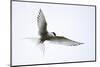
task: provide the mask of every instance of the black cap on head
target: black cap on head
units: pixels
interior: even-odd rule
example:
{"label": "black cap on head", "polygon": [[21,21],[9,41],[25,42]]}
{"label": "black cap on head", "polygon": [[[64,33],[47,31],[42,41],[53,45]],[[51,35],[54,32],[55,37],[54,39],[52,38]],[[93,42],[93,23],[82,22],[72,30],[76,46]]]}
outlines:
{"label": "black cap on head", "polygon": [[56,36],[56,33],[55,32],[51,32],[55,35],[53,36]]}

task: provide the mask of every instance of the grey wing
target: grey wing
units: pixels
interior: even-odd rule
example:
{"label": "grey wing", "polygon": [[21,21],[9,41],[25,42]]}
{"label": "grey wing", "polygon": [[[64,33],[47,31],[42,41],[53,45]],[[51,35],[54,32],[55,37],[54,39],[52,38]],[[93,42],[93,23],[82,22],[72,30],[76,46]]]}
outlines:
{"label": "grey wing", "polygon": [[39,10],[39,14],[37,18],[37,21],[39,32],[40,35],[43,34],[47,33],[47,25],[44,14],[43,13],[41,9]]}
{"label": "grey wing", "polygon": [[69,46],[76,46],[84,43],[77,42],[69,39],[62,36],[57,36],[55,37],[54,37],[49,40],[48,41],[62,45]]}

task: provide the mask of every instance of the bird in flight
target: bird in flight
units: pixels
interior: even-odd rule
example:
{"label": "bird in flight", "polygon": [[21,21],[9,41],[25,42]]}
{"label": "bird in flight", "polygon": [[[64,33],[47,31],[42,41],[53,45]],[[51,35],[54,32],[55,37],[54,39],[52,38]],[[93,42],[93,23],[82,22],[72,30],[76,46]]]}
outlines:
{"label": "bird in flight", "polygon": [[63,36],[57,36],[55,32],[48,32],[47,29],[47,23],[44,15],[42,10],[40,8],[39,13],[37,17],[37,24],[39,32],[38,30],[38,32],[40,36],[40,41],[39,42],[43,44],[45,41],[55,42],[59,44],[62,44],[70,46],[76,46],[84,43],[77,42],[67,38]]}

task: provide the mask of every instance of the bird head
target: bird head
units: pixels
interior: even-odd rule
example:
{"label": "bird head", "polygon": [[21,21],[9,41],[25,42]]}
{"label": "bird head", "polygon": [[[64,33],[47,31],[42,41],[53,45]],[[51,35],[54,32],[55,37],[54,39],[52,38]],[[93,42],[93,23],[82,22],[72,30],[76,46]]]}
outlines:
{"label": "bird head", "polygon": [[50,37],[55,37],[56,36],[55,32],[49,32],[48,35]]}
{"label": "bird head", "polygon": [[52,36],[56,36],[56,33],[54,32],[50,32],[54,35]]}

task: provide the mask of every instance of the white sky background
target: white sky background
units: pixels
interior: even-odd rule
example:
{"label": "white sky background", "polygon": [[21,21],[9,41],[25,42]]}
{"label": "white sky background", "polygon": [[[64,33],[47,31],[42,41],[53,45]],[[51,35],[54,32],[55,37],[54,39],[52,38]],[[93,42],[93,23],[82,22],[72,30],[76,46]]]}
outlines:
{"label": "white sky background", "polygon": [[[95,8],[93,7],[83,6],[67,5],[51,4],[33,3],[17,2],[13,2],[12,15],[12,22],[13,26],[12,28],[13,34],[13,39],[12,43],[13,53],[12,60],[13,58],[13,65],[17,65],[34,64],[47,63],[62,62],[66,62],[81,61],[94,60],[95,58],[95,43],[94,41],[95,37],[94,38],[95,32]],[[29,37],[32,38],[40,36],[38,35],[37,18],[38,13],[40,8],[41,8],[46,18],[46,19],[48,26],[48,31],[51,31],[56,32],[57,36],[58,35],[64,36],[73,40],[81,42],[86,44],[84,44],[79,46],[73,46],[75,47],[69,46],[57,45],[49,43],[50,42],[45,42],[45,48],[46,46],[45,52],[45,56],[43,56],[40,50],[36,45],[36,43],[29,39],[24,39]]]}

